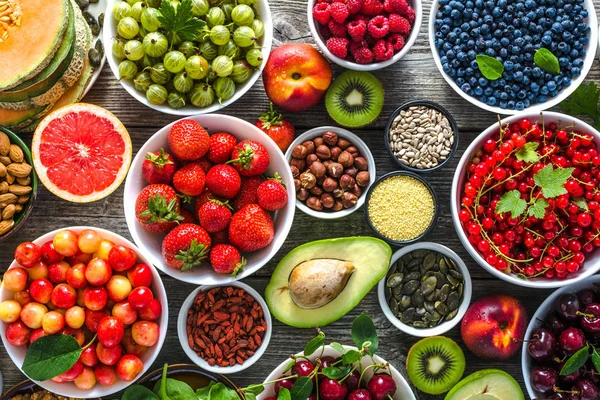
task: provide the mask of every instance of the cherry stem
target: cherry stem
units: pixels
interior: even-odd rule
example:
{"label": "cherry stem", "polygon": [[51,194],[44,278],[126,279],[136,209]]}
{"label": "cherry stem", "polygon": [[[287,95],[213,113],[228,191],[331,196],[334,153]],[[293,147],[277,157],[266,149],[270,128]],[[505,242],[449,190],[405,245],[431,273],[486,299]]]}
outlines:
{"label": "cherry stem", "polygon": [[576,315],[580,316],[584,316],[590,318],[596,318],[597,316],[593,314],[586,313],[578,311],[577,310]]}

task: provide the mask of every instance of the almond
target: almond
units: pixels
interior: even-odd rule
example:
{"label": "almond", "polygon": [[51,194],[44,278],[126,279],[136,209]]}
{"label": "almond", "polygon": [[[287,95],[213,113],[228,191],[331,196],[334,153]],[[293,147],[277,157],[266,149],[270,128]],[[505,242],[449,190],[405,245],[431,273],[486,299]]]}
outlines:
{"label": "almond", "polygon": [[26,195],[20,195],[17,200],[18,204],[24,204],[28,202],[30,198],[30,196]]}
{"label": "almond", "polygon": [[11,193],[7,193],[0,195],[0,208],[3,208],[10,204],[14,204],[16,203],[18,199],[16,195]]}
{"label": "almond", "polygon": [[0,184],[0,194],[3,194],[8,192],[9,185],[8,182],[4,181],[1,181]]}
{"label": "almond", "polygon": [[0,163],[1,163],[6,166],[7,165],[11,164],[12,161],[11,161],[10,157],[6,156],[0,156]]}
{"label": "almond", "polygon": [[17,212],[21,212],[23,209],[23,205],[21,204],[16,204],[15,207],[15,211]]}
{"label": "almond", "polygon": [[10,219],[8,220],[4,220],[0,222],[0,236],[3,235],[12,229],[14,225],[14,220]]}
{"label": "almond", "polygon": [[15,144],[11,144],[10,146],[9,157],[13,162],[18,163],[22,163],[24,160],[24,155],[23,151],[19,146]]}
{"label": "almond", "polygon": [[7,172],[6,170],[6,166],[4,164],[0,163],[0,178],[5,177]]}
{"label": "almond", "polygon": [[30,193],[33,189],[29,186],[25,186],[17,184],[14,184],[9,186],[9,192],[14,194],[18,196],[26,195]]}
{"label": "almond", "polygon": [[8,137],[4,132],[0,132],[0,156],[5,156],[9,153],[10,149],[10,141]]}
{"label": "almond", "polygon": [[[24,186],[28,186],[31,184],[31,180],[30,176],[28,176],[24,178],[18,178],[16,179],[17,183]],[[1,166],[0,168],[1,170]]]}
{"label": "almond", "polygon": [[7,173],[5,177],[6,182],[9,184],[9,185],[14,183],[15,181],[15,177],[9,173]]}
{"label": "almond", "polygon": [[29,164],[21,162],[22,163],[15,163],[9,164],[6,168],[9,174],[15,177],[20,178],[28,177],[31,172],[32,168]]}
{"label": "almond", "polygon": [[12,219],[16,211],[16,206],[13,204],[6,206],[2,212],[1,216],[3,221],[4,220]]}

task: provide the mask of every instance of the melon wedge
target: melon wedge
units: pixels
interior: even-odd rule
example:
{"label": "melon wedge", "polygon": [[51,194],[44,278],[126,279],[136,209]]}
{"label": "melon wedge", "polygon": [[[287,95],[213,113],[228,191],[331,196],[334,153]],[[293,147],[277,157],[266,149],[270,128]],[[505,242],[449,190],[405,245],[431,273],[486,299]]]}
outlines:
{"label": "melon wedge", "polygon": [[49,65],[61,44],[63,37],[68,25],[69,13],[69,0],[15,0],[20,6],[22,13],[20,26],[13,26],[8,29],[8,37],[0,43],[0,91],[12,88],[36,75]]}
{"label": "melon wedge", "polygon": [[25,127],[32,123],[36,117],[43,113],[46,107],[38,107],[30,109],[17,111],[5,109],[0,108],[0,125],[15,130],[20,130]]}

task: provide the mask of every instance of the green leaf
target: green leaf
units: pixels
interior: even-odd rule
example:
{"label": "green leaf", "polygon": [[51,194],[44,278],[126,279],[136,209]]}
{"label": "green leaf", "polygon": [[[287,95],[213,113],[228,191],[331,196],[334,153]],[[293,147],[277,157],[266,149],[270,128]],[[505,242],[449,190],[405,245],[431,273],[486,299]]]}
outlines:
{"label": "green leaf", "polygon": [[312,392],[313,388],[312,380],[304,375],[298,379],[294,384],[290,392],[291,400],[305,400],[309,397]]}
{"label": "green leaf", "polygon": [[336,367],[329,367],[323,368],[321,373],[331,379],[340,379],[347,375],[353,367],[349,365],[342,365],[344,366]]}
{"label": "green leaf", "polygon": [[573,203],[577,205],[579,208],[585,211],[589,211],[587,203],[585,199],[581,197],[576,197],[574,198],[573,199]]}
{"label": "green leaf", "polygon": [[329,344],[333,349],[342,354],[346,353],[344,348],[340,343],[336,342],[333,342]]}
{"label": "green leaf", "polygon": [[592,352],[591,359],[596,371],[600,373],[600,355],[595,347],[592,347]]}
{"label": "green leaf", "polygon": [[503,64],[494,57],[491,57],[484,54],[480,54],[476,56],[476,61],[478,65],[479,69],[483,76],[489,80],[496,80],[500,78],[504,72],[504,68]]}
{"label": "green leaf", "polygon": [[[157,381],[152,391],[157,395],[160,400],[181,400],[198,399],[199,397],[195,391],[186,383],[172,378],[168,378],[168,366],[166,363],[163,368],[163,372],[161,380]],[[211,391],[213,387],[218,385],[216,382],[211,382],[208,387]],[[207,399],[211,398],[209,393]]]}
{"label": "green leaf", "polygon": [[538,161],[540,157],[536,150],[540,143],[532,142],[527,142],[523,147],[519,148],[515,154],[517,159],[524,162],[530,163],[534,163]]}
{"label": "green leaf", "polygon": [[598,112],[598,102],[600,98],[600,91],[594,81],[592,81],[588,84],[581,84],[567,99],[560,103],[560,106],[563,111],[571,115],[585,115],[595,120],[595,125],[600,125],[600,116]]}
{"label": "green leaf", "polygon": [[360,352],[355,350],[350,350],[344,354],[342,358],[342,363],[346,365],[349,365],[354,363],[358,361],[362,358]]}
{"label": "green leaf", "polygon": [[574,372],[580,368],[585,364],[589,357],[589,346],[586,346],[581,349],[571,356],[564,365],[560,372],[560,375],[566,375],[570,374]]}
{"label": "green leaf", "polygon": [[564,187],[564,185],[571,176],[571,175],[575,168],[554,168],[550,163],[534,175],[534,182],[541,187],[543,196],[546,198],[553,198],[568,192]]}
{"label": "green leaf", "polygon": [[141,385],[132,385],[126,389],[121,398],[121,400],[160,400],[156,394],[146,387]]}
{"label": "green leaf", "polygon": [[540,219],[544,218],[546,208],[550,205],[549,204],[545,199],[541,198],[534,201],[534,203],[529,207],[528,211],[528,215],[532,215],[537,218]]}
{"label": "green leaf", "polygon": [[369,347],[368,354],[373,355],[376,351],[378,347],[378,339],[375,327],[370,317],[365,314],[361,314],[353,321],[352,328],[352,337],[356,345],[360,349],[362,349],[365,342],[369,342],[371,343]]}
{"label": "green leaf", "polygon": [[208,386],[203,387],[196,390],[196,395],[198,398],[198,400],[208,400],[211,388],[217,382],[211,381],[210,381]]}
{"label": "green leaf", "polygon": [[[260,384],[254,384],[249,386],[244,389],[244,395],[248,394],[246,393],[251,393],[255,395],[259,395],[260,394],[265,390],[264,385]],[[292,364],[293,365],[294,365],[293,361]]]}
{"label": "green leaf", "polygon": [[286,367],[283,372],[284,373],[290,371],[295,364],[295,360],[290,360],[289,364]]}
{"label": "green leaf", "polygon": [[546,48],[540,48],[535,52],[534,57],[534,63],[543,70],[551,74],[555,75],[560,73],[560,67],[559,62],[557,58],[551,51]]}
{"label": "green leaf", "polygon": [[305,347],[304,350],[304,356],[309,356],[311,355],[317,350],[324,345],[324,341],[325,335],[323,332],[319,332],[319,334],[308,342]]}
{"label": "green leaf", "polygon": [[521,193],[517,190],[513,190],[503,194],[499,200],[496,206],[495,211],[496,214],[500,214],[506,212],[510,212],[512,217],[515,218],[523,214],[527,206],[527,202],[520,197]]}
{"label": "green leaf", "polygon": [[[239,397],[235,391],[227,387],[222,383],[221,382],[213,384],[210,389],[208,400],[239,400]],[[180,400],[185,400],[189,399],[189,397],[181,397]]]}
{"label": "green leaf", "polygon": [[255,395],[251,393],[244,393],[244,396],[246,400],[257,400],[256,395]]}
{"label": "green leaf", "polygon": [[83,350],[75,339],[68,335],[59,334],[42,337],[31,344],[28,348],[22,368],[23,372],[31,379],[37,381],[42,381],[50,379],[59,375],[70,369],[78,360]]}
{"label": "green leaf", "polygon": [[283,387],[281,387],[278,393],[277,400],[291,400],[291,397],[290,392],[287,388]]}
{"label": "green leaf", "polygon": [[199,19],[194,17],[192,11],[192,0],[182,0],[177,7],[177,9],[174,8],[170,1],[165,1],[161,2],[160,14],[158,18],[162,28],[183,40],[190,41],[196,40],[207,24]]}

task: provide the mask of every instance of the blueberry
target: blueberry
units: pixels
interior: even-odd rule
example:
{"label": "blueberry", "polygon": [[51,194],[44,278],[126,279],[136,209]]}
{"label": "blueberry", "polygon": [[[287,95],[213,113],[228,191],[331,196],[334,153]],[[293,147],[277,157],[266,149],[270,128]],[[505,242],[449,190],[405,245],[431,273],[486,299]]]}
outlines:
{"label": "blueberry", "polygon": [[530,90],[533,92],[539,92],[540,88],[538,84],[536,82],[532,82],[530,86]]}
{"label": "blueberry", "polygon": [[455,19],[459,19],[461,16],[461,12],[455,9],[453,10],[452,10],[450,14],[451,18]]}
{"label": "blueberry", "polygon": [[477,96],[481,96],[483,93],[483,89],[479,86],[475,88],[474,91]]}
{"label": "blueberry", "polygon": [[471,86],[467,83],[464,83],[464,84],[460,86],[460,87],[463,92],[467,92],[471,90]]}
{"label": "blueberry", "polygon": [[515,81],[520,82],[523,80],[523,73],[520,71],[516,71],[513,76]]}
{"label": "blueberry", "polygon": [[513,69],[514,63],[510,61],[505,61],[504,63],[504,67],[506,71],[509,71]]}
{"label": "blueberry", "polygon": [[470,85],[471,86],[476,86],[478,82],[476,78],[475,77],[471,77],[468,82]]}
{"label": "blueberry", "polygon": [[503,91],[500,95],[500,99],[503,100],[508,100],[509,96],[508,93],[504,92]]}
{"label": "blueberry", "polygon": [[517,101],[515,105],[515,109],[519,110],[519,111],[524,109],[525,108],[525,104],[521,101]]}
{"label": "blueberry", "polygon": [[507,108],[510,109],[514,109],[515,107],[515,102],[511,100],[507,102]]}
{"label": "blueberry", "polygon": [[489,87],[486,87],[484,90],[484,95],[487,96],[492,96],[494,91],[493,88]]}
{"label": "blueberry", "polygon": [[487,101],[486,102],[487,105],[491,106],[495,106],[496,104],[496,98],[494,97],[488,97]]}
{"label": "blueberry", "polygon": [[550,45],[552,42],[552,37],[548,35],[544,35],[541,40],[544,45]]}
{"label": "blueberry", "polygon": [[576,67],[581,68],[584,64],[584,63],[583,59],[579,58],[576,58],[573,62],[573,66]]}
{"label": "blueberry", "polygon": [[482,87],[486,87],[488,83],[488,80],[487,79],[482,77],[478,79],[478,84]]}

